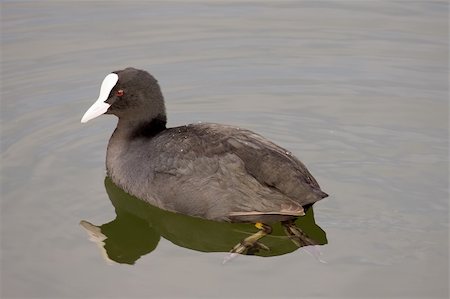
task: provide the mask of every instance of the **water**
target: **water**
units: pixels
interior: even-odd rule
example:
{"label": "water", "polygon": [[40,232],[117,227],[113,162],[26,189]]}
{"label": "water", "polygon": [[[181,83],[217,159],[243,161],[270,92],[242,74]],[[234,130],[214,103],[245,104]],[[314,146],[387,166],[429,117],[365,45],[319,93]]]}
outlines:
{"label": "water", "polygon": [[[448,298],[448,4],[444,1],[274,1],[62,2],[8,2],[1,3],[2,41],[1,150],[1,297],[10,298],[186,297],[229,298],[267,297],[386,298]],[[302,250],[271,257],[241,256],[222,266],[223,252],[204,252],[183,246],[164,234],[152,251],[138,254],[133,266],[106,261],[79,222],[83,220],[98,226],[106,225],[118,217],[104,187],[104,162],[107,141],[115,125],[114,117],[101,117],[85,125],[80,124],[81,116],[97,97],[102,79],[109,72],[132,65],[148,70],[158,78],[165,96],[171,126],[200,121],[227,123],[251,129],[282,145],[306,163],[330,197],[314,205],[315,223],[326,232],[328,243],[321,247],[323,263]]]}

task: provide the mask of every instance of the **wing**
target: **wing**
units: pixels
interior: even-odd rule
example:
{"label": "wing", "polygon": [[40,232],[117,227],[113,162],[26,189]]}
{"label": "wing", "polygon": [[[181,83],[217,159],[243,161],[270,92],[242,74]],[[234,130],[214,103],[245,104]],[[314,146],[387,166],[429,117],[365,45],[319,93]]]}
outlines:
{"label": "wing", "polygon": [[156,196],[164,196],[166,199],[160,201],[163,208],[191,215],[218,220],[254,221],[260,219],[277,221],[290,217],[303,215],[302,205],[315,202],[323,195],[317,183],[301,162],[281,148],[252,132],[233,127],[213,124],[203,124],[174,128],[161,136],[156,137],[154,141],[159,148],[155,151],[161,154],[151,159],[155,166],[150,188],[156,192]]}
{"label": "wing", "polygon": [[292,199],[304,206],[315,202],[328,196],[326,193],[321,190],[319,185],[315,179],[308,170],[305,165],[288,151],[257,134],[247,130],[236,130],[230,137],[229,135],[227,142],[233,147],[233,151],[244,161],[246,170],[262,184],[275,188]]}

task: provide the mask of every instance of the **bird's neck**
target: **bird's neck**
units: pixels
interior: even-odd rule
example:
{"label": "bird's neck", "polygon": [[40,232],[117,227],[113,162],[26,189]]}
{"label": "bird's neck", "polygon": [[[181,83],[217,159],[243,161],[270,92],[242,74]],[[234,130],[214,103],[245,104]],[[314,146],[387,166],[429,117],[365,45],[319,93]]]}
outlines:
{"label": "bird's neck", "polygon": [[166,115],[159,115],[159,116],[147,121],[125,121],[119,118],[119,121],[116,128],[111,137],[108,144],[106,160],[106,167],[109,176],[114,176],[114,173],[121,170],[116,167],[115,161],[120,161],[122,156],[126,155],[132,148],[131,146],[137,142],[141,142],[153,137],[166,129]]}
{"label": "bird's neck", "polygon": [[143,120],[135,120],[137,119],[130,120],[124,120],[120,117],[118,122],[117,127],[112,137],[116,137],[114,135],[118,135],[117,137],[123,138],[128,140],[138,138],[150,138],[156,135],[162,131],[166,129],[167,120],[165,114],[159,114],[151,119]]}

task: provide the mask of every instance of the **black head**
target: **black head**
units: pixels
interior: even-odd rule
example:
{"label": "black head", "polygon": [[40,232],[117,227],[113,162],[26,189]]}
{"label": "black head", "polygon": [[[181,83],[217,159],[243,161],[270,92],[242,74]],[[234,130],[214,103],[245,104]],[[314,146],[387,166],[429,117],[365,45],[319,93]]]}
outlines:
{"label": "black head", "polygon": [[106,76],[102,83],[99,98],[89,109],[82,118],[81,122],[84,123],[102,114],[113,114],[117,116],[122,120],[135,121],[148,121],[156,117],[165,118],[165,113],[164,100],[157,80],[148,72],[130,67],[123,70],[116,71]]}

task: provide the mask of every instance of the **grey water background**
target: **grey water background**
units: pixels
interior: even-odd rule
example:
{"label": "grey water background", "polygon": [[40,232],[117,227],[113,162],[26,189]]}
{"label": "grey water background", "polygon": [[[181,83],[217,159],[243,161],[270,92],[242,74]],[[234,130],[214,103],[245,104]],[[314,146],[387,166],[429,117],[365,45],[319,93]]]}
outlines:
{"label": "grey water background", "polygon": [[[448,111],[448,3],[444,1],[157,1],[141,2],[3,1],[1,7],[1,298],[250,298],[448,298]],[[146,69],[156,76],[162,86],[171,126],[200,121],[227,123],[251,129],[289,149],[306,164],[330,196],[315,205],[316,223],[326,231],[329,244],[321,247],[323,264],[301,250],[282,256],[267,258],[244,256],[222,266],[223,253],[202,253],[182,248],[162,239],[155,251],[142,257],[133,266],[107,263],[79,225],[81,219],[100,225],[115,218],[115,213],[103,186],[106,145],[116,121],[112,116],[103,116],[85,125],[80,125],[80,118],[97,97],[104,75],[128,66]]]}

